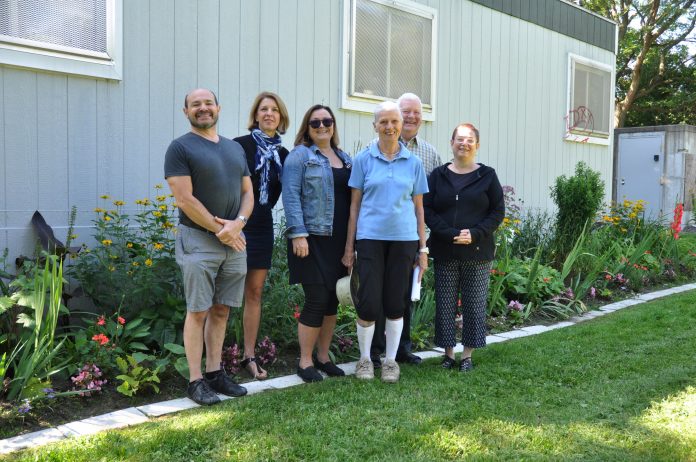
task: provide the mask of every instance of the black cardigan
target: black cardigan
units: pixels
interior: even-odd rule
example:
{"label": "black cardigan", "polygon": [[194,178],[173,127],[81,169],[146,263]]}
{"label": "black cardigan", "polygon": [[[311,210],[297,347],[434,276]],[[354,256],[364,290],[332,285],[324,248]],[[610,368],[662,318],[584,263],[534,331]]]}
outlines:
{"label": "black cardigan", "polygon": [[[470,261],[492,261],[495,254],[495,245],[494,232],[502,222],[505,214],[505,208],[503,191],[494,169],[482,164],[474,172],[475,178],[457,192],[447,175],[448,163],[434,169],[428,179],[429,192],[424,197],[425,221],[431,232],[429,243],[432,258],[456,259]],[[453,243],[453,238],[459,234],[461,229],[471,229],[472,244],[465,245]]]}
{"label": "black cardigan", "polygon": [[[255,157],[257,150],[257,146],[251,134],[234,138],[234,141],[238,142],[243,148],[245,152],[249,169],[251,174],[251,178],[252,182],[255,201],[255,210],[260,206],[259,201],[259,188],[260,174],[255,171]],[[282,185],[278,182],[278,187],[269,189],[268,204],[265,206],[269,209],[272,209],[278,201],[281,193]],[[281,165],[284,165],[285,160],[289,153],[289,152],[286,148],[281,146],[278,152],[280,157]]]}

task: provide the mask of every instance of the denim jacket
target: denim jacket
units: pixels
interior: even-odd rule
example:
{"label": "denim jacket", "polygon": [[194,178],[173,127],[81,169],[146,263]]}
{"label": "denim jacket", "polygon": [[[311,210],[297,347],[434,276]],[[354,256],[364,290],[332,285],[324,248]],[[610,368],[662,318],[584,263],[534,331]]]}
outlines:
{"label": "denim jacket", "polygon": [[[285,233],[288,238],[305,237],[311,234],[323,236],[332,236],[332,230],[334,206],[334,195],[333,172],[328,158],[324,156],[316,146],[307,147],[303,145],[298,145],[290,153],[285,161],[282,178],[282,198],[287,226]],[[335,151],[348,169],[352,164],[351,158],[340,149]]]}

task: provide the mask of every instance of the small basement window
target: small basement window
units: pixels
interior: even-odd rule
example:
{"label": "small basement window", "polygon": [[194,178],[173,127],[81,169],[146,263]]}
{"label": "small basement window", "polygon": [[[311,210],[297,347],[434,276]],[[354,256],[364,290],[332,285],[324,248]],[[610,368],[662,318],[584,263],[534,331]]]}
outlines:
{"label": "small basement window", "polygon": [[423,104],[423,119],[433,120],[433,109],[435,93],[437,10],[408,0],[345,0],[344,5],[344,55],[342,107],[365,112],[372,112],[376,104],[386,100],[396,100],[402,93],[411,92],[419,95]]}
{"label": "small basement window", "polygon": [[122,0],[65,0],[57,1],[35,0],[0,0],[0,63],[14,66],[105,78],[120,79],[120,62],[122,42],[121,35],[121,22]]}
{"label": "small basement window", "polygon": [[568,111],[566,118],[566,139],[573,141],[599,142],[607,145],[613,121],[613,115],[612,68],[605,64],[575,55],[571,54],[570,58]]}

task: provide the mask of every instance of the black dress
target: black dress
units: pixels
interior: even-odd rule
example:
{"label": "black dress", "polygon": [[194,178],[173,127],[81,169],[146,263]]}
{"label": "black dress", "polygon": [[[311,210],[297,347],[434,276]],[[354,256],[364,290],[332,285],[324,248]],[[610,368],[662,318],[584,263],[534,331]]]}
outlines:
{"label": "black dress", "polygon": [[[280,197],[282,186],[278,173],[275,169],[271,169],[268,192],[268,203],[264,205],[259,203],[259,189],[260,173],[255,171],[255,160],[257,148],[256,142],[250,134],[233,139],[242,145],[245,152],[249,169],[250,170],[254,196],[254,208],[252,214],[243,230],[247,243],[246,249],[247,253],[247,269],[270,269],[271,265],[274,236],[274,228],[272,210]],[[289,153],[287,149],[281,146],[279,150],[279,155],[282,165]]]}
{"label": "black dress", "polygon": [[291,284],[324,284],[328,290],[335,291],[337,280],[348,274],[345,266],[340,262],[344,253],[350,209],[350,189],[348,185],[350,174],[350,169],[343,167],[341,168],[332,168],[334,183],[334,199],[333,229],[332,236],[322,236],[310,234],[307,238],[309,249],[309,255],[303,259],[294,255],[292,251],[292,241],[288,239],[288,264]]}

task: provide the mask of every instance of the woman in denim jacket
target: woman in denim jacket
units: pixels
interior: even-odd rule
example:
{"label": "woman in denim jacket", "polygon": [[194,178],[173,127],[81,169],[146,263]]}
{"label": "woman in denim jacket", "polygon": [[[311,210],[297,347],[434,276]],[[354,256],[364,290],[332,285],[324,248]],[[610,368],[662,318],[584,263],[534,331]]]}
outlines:
{"label": "woman in denim jacket", "polygon": [[[341,261],[346,241],[348,219],[350,211],[350,189],[348,185],[352,159],[338,147],[338,135],[332,110],[328,106],[314,105],[305,114],[295,140],[295,146],[286,159],[283,170],[283,191],[282,198],[286,217],[288,244],[288,262],[291,284],[301,283],[305,294],[305,301],[298,323],[298,335],[301,353],[297,373],[306,382],[322,381],[322,376],[318,370],[324,371],[328,376],[343,376],[344,372],[330,361],[329,350],[335,326],[338,303],[335,289],[337,280],[348,273]],[[317,348],[316,358],[311,357],[316,344]]]}

